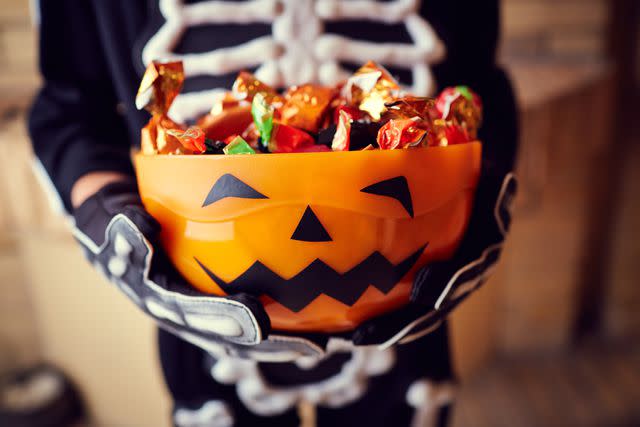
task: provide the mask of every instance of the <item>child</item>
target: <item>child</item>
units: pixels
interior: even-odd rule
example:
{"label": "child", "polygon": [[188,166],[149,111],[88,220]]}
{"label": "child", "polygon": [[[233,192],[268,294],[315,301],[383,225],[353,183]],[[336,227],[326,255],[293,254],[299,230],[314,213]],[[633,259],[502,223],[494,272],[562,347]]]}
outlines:
{"label": "child", "polygon": [[[175,402],[173,421],[176,426],[298,426],[296,406],[302,398],[317,404],[317,425],[445,425],[453,394],[445,315],[485,280],[487,271],[496,262],[509,224],[509,203],[516,187],[511,175],[517,140],[515,105],[508,79],[494,61],[499,27],[498,1],[340,0],[260,0],[183,2],[179,0],[140,1],[122,0],[98,1],[40,0],[40,58],[44,84],[33,106],[29,124],[34,150],[57,191],[64,209],[75,218],[76,236],[92,262],[112,279],[127,297],[158,322],[160,355],[166,380]],[[362,324],[357,330],[331,337],[318,334],[293,336],[270,330],[269,320],[257,298],[242,293],[225,297],[203,296],[188,286],[153,247],[159,225],[141,208],[130,160],[130,147],[137,145],[148,116],[135,108],[134,98],[146,61],[173,58],[184,59],[187,82],[170,113],[174,120],[187,122],[210,108],[220,89],[229,88],[239,69],[256,69],[257,76],[276,87],[311,81],[331,84],[345,75],[342,70],[372,59],[385,65],[419,96],[431,90],[459,84],[469,85],[484,101],[484,122],[479,134],[483,144],[483,169],[470,226],[461,247],[451,261],[434,263],[418,273],[409,306]]]}

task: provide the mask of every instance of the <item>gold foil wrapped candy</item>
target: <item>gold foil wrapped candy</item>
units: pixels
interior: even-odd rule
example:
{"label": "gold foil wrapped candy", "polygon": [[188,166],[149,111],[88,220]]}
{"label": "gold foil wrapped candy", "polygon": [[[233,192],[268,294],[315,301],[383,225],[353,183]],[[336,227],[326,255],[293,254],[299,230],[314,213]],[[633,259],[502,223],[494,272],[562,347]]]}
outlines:
{"label": "gold foil wrapped candy", "polygon": [[166,115],[171,105],[181,90],[184,82],[184,73],[183,66],[181,61],[171,62],[161,62],[153,61],[147,68],[144,75],[137,93],[135,102],[138,109],[146,108],[153,115]]}
{"label": "gold foil wrapped candy", "polygon": [[343,89],[343,95],[351,105],[357,105],[360,109],[366,112],[376,121],[380,119],[381,115],[386,109],[385,104],[394,101],[400,88],[397,82],[386,69],[373,61],[369,61],[363,66],[357,70],[355,74],[348,79]]}
{"label": "gold foil wrapped candy", "polygon": [[233,85],[232,90],[232,94],[237,100],[244,101],[251,103],[255,95],[259,93],[263,94],[268,103],[282,104],[282,98],[273,88],[259,80],[252,74],[245,71],[240,72]]}

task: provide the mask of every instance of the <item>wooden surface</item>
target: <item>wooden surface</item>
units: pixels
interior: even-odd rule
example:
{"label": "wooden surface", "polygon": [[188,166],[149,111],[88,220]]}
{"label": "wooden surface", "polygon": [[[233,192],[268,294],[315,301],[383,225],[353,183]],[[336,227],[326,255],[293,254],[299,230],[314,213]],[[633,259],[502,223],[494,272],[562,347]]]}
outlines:
{"label": "wooden surface", "polygon": [[[541,82],[553,81],[554,67],[550,64],[528,67],[519,64],[512,67],[512,75],[521,103],[521,138],[517,169],[519,180],[519,192],[516,200],[512,228],[495,278],[489,285],[501,286],[497,332],[498,351],[505,353],[524,353],[530,351],[554,351],[571,346],[573,326],[575,322],[578,295],[584,270],[583,260],[590,250],[585,241],[594,212],[607,207],[595,205],[592,195],[604,182],[593,178],[600,176],[603,161],[609,154],[607,136],[610,124],[610,77],[607,66],[599,67],[599,78],[575,68],[574,88],[569,89],[565,82],[556,86],[557,92],[549,95],[544,103],[526,96]],[[556,74],[566,76],[571,75],[566,66],[558,66]]]}
{"label": "wooden surface", "polygon": [[623,156],[622,170],[620,182],[620,198],[617,212],[612,215],[613,219],[609,229],[613,237],[608,255],[605,274],[608,286],[605,287],[605,300],[602,310],[604,323],[603,330],[606,335],[619,339],[631,339],[640,340],[640,238],[640,161],[640,125],[635,122]]}
{"label": "wooden surface", "polygon": [[599,343],[561,355],[509,360],[497,360],[487,369],[461,387],[456,406],[453,427],[537,427],[541,426],[576,427],[634,427],[640,425],[640,347],[636,341],[635,345],[618,345]]}
{"label": "wooden surface", "polygon": [[611,3],[607,0],[502,0],[502,51],[512,57],[523,58],[538,58],[542,57],[563,58],[603,58],[605,50],[605,37],[609,23],[607,9]]}

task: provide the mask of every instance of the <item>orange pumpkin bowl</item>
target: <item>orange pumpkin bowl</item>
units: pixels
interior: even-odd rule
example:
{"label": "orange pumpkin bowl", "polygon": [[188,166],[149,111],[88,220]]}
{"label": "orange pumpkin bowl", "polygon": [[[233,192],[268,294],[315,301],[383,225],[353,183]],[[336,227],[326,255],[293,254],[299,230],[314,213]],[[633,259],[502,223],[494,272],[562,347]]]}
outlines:
{"label": "orange pumpkin bowl", "polygon": [[161,243],[175,267],[193,286],[204,292],[219,295],[235,292],[249,292],[261,297],[274,329],[292,331],[338,332],[351,329],[365,320],[406,304],[415,272],[429,262],[451,258],[468,224],[481,164],[481,143],[473,142],[459,145],[398,150],[242,155],[134,155],[140,192],[146,209],[162,224]]}

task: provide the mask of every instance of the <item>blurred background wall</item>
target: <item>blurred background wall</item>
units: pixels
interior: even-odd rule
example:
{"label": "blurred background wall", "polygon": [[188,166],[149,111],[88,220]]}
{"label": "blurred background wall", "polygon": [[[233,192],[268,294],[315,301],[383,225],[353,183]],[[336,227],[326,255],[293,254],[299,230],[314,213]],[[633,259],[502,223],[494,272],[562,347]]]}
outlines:
{"label": "blurred background wall", "polygon": [[[510,72],[520,105],[521,145],[518,166],[521,190],[516,203],[514,225],[499,268],[490,282],[455,313],[452,328],[457,361],[464,378],[473,378],[501,360],[569,354],[589,342],[623,347],[637,341],[640,331],[640,197],[640,152],[638,120],[632,115],[638,108],[639,64],[637,3],[633,0],[503,0],[503,41],[499,59]],[[3,0],[0,14],[0,238],[0,372],[39,360],[51,360],[64,368],[83,389],[94,420],[105,425],[164,425],[168,402],[158,376],[153,344],[153,326],[87,267],[69,235],[63,219],[51,211],[31,169],[31,154],[23,120],[37,85],[36,40],[27,0]],[[128,384],[127,396],[113,392],[122,384]],[[137,401],[126,398],[136,393]]]}

